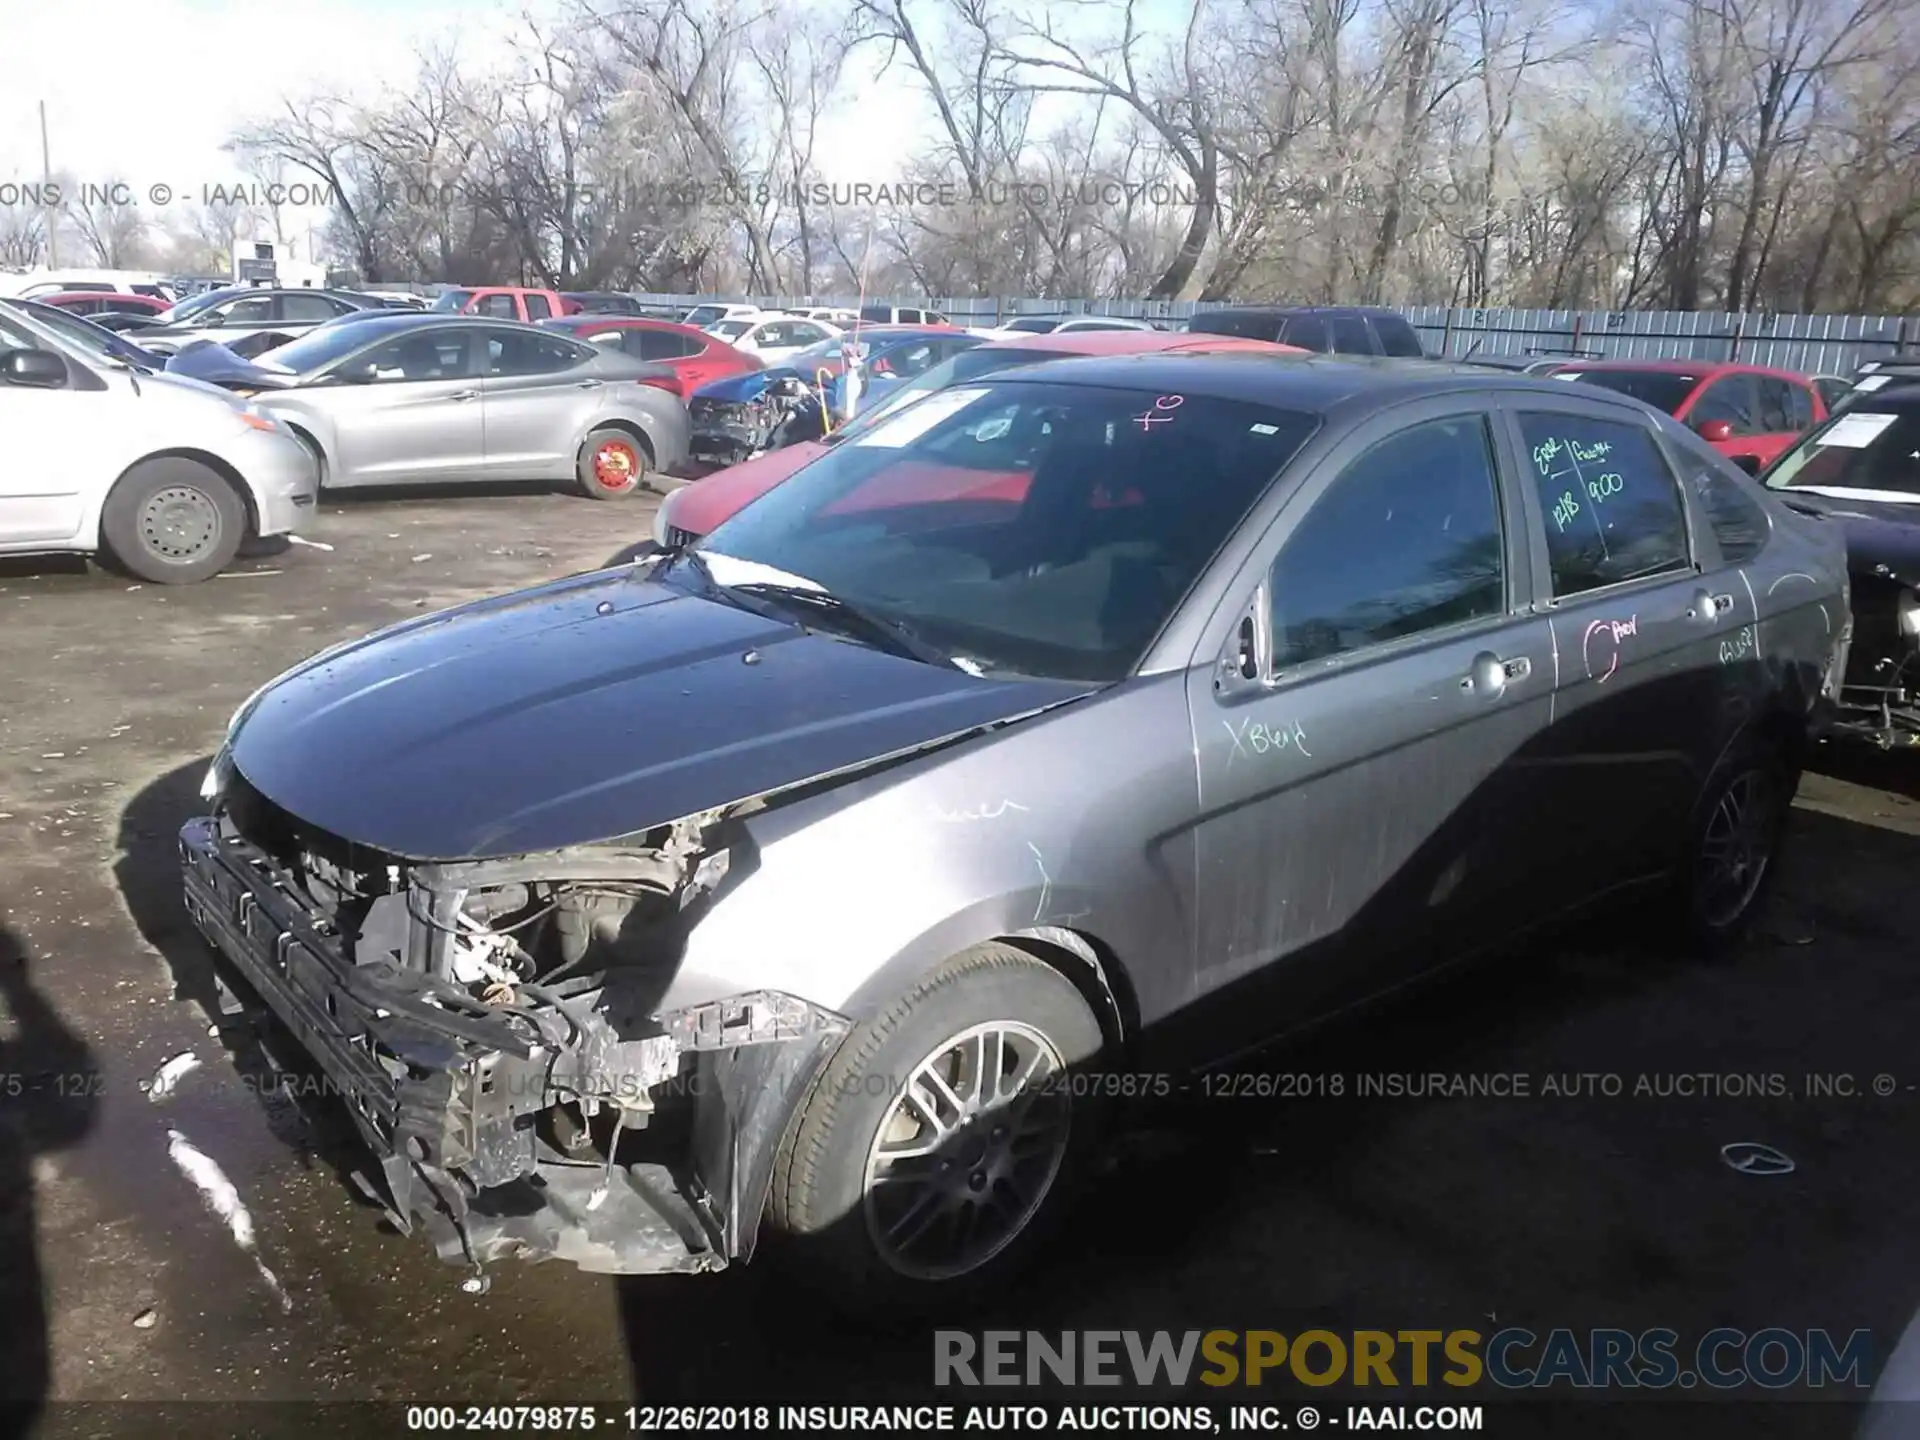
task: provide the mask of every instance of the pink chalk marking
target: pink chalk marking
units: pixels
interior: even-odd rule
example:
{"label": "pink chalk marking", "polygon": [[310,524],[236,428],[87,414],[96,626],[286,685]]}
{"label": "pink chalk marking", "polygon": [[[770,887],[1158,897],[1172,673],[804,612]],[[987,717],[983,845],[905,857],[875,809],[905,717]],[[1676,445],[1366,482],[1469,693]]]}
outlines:
{"label": "pink chalk marking", "polygon": [[1179,395],[1159,396],[1155,402],[1155,409],[1166,410],[1178,409],[1184,402],[1184,397]]}
{"label": "pink chalk marking", "polygon": [[[1588,675],[1598,683],[1604,683],[1617,669],[1619,656],[1617,646],[1620,629],[1614,621],[1598,620],[1588,626],[1583,639],[1583,659]],[[1596,677],[1593,673],[1590,650],[1591,640],[1597,634],[1607,634],[1617,647],[1609,654],[1609,663],[1604,673]]]}

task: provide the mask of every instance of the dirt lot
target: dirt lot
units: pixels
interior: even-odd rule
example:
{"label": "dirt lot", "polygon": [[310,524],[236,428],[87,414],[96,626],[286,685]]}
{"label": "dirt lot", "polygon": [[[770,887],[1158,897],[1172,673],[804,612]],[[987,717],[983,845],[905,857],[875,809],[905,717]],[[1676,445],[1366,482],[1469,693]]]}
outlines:
{"label": "dirt lot", "polygon": [[[0,569],[0,980],[12,1021],[0,1060],[0,1193],[13,1201],[0,1236],[6,1396],[75,1399],[379,1398],[453,1401],[880,1399],[918,1395],[932,1376],[926,1329],[854,1338],[758,1267],[696,1280],[614,1282],[551,1266],[501,1270],[484,1296],[354,1200],[302,1110],[245,1079],[246,1045],[209,1034],[204,953],[179,908],[173,838],[230,712],[260,683],[317,648],[429,609],[587,567],[646,531],[649,511],[539,493],[330,504],[313,534],[334,551],[295,550],[189,590],[163,590],[65,562]],[[1178,1105],[1114,1154],[1115,1173],[1039,1274],[972,1325],[1032,1329],[1670,1327],[1692,1337],[1714,1326],[1871,1329],[1884,1354],[1920,1302],[1920,1057],[1914,936],[1920,932],[1920,763],[1875,760],[1808,777],[1780,890],[1762,937],[1730,963],[1660,961],[1623,932],[1516,959],[1274,1059],[1268,1093]],[[1527,1075],[1531,1098],[1354,1098],[1361,1074]],[[169,1157],[170,1131],[219,1164],[252,1217],[258,1253],[246,1254]],[[1804,1404],[1748,1414],[1742,1434],[1845,1435],[1852,1419],[1835,1405]],[[1735,1174],[1719,1149],[1747,1139],[1778,1146],[1799,1168],[1783,1178]],[[161,1103],[144,1091],[161,1064],[187,1051],[202,1061]],[[1542,1095],[1545,1077],[1590,1090],[1621,1076],[1624,1094]],[[1811,1075],[1851,1075],[1855,1096],[1808,1094]],[[1656,1099],[1632,1093],[1640,1075],[1700,1092]]]}

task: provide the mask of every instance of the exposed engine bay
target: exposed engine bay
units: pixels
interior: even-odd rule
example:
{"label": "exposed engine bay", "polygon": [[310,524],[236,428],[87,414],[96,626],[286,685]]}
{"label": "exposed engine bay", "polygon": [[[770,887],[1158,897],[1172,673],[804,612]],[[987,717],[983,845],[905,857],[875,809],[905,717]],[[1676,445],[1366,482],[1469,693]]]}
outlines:
{"label": "exposed engine bay", "polygon": [[796,376],[783,376],[771,381],[763,392],[747,402],[729,402],[696,395],[688,407],[692,426],[691,452],[695,458],[725,464],[740,463],[785,446],[819,438],[826,430],[826,406],[823,392]]}
{"label": "exposed engine bay", "polygon": [[[218,816],[182,832],[189,912],[342,1093],[379,1166],[360,1183],[402,1230],[425,1227],[445,1260],[476,1266],[501,1258],[563,1258],[587,1270],[621,1273],[716,1269],[750,1254],[773,1149],[815,1061],[847,1029],[845,1020],[791,996],[761,992],[679,1010],[662,1010],[690,926],[728,879],[738,834],[728,812],[690,817],[632,843],[445,866],[398,861],[310,831],[235,776]],[[223,982],[222,1008],[244,1011],[251,997]]]}

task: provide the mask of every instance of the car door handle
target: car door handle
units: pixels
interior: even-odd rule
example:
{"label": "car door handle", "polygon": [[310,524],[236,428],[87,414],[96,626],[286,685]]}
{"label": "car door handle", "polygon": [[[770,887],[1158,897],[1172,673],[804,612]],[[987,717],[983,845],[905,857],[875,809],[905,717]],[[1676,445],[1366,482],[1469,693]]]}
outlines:
{"label": "car door handle", "polygon": [[601,388],[603,383],[599,380],[589,379],[576,382],[576,388],[585,390]]}
{"label": "car door handle", "polygon": [[1479,693],[1488,698],[1496,698],[1503,694],[1509,683],[1523,680],[1531,674],[1531,661],[1525,657],[1503,659],[1490,652],[1483,652],[1474,658],[1470,671],[1460,679],[1460,689],[1466,693]]}
{"label": "car door handle", "polygon": [[475,389],[455,393],[448,398],[452,401],[458,403],[466,402],[478,398],[478,393]]}
{"label": "car door handle", "polygon": [[1692,606],[1687,613],[1689,619],[1704,621],[1710,623],[1717,620],[1719,616],[1731,611],[1734,602],[1731,594],[1714,595],[1702,590],[1696,593]]}

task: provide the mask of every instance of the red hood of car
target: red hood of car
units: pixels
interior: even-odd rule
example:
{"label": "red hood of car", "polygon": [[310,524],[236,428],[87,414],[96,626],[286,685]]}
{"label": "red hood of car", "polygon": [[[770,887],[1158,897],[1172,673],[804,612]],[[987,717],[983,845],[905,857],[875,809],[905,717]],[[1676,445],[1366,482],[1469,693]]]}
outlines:
{"label": "red hood of car", "polygon": [[830,447],[816,440],[786,446],[753,460],[726,468],[692,483],[676,498],[673,519],[677,527],[702,536],[754,499],[829,451]]}

